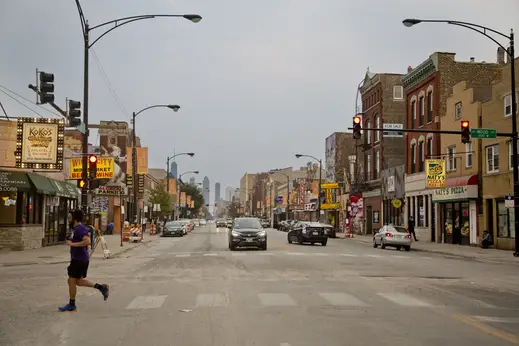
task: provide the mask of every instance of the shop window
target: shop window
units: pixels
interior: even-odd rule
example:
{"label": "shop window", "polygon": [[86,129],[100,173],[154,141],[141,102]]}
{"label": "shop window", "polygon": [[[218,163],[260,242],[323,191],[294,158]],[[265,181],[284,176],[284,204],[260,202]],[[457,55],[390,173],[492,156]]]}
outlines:
{"label": "shop window", "polygon": [[487,173],[495,173],[499,172],[499,147],[498,145],[494,145],[486,148],[486,167]]}
{"label": "shop window", "polygon": [[503,238],[515,238],[515,217],[513,208],[506,208],[504,201],[497,202],[498,220],[498,237]]}
{"label": "shop window", "polygon": [[466,149],[465,147],[466,154],[465,161],[465,167],[468,168],[472,167],[472,143],[466,143]]}
{"label": "shop window", "polygon": [[17,206],[17,192],[8,192],[2,191],[0,194],[1,199],[0,202],[0,224],[5,224],[7,225],[12,224],[16,224]]}
{"label": "shop window", "polygon": [[424,196],[425,202],[424,201],[425,207],[425,221],[424,225],[426,228],[429,224],[429,196],[427,195]]}
{"label": "shop window", "polygon": [[455,146],[448,148],[447,170],[450,171],[456,171],[456,148]]}
{"label": "shop window", "polygon": [[418,211],[419,215],[418,219],[415,218],[415,222],[416,222],[418,227],[424,227],[425,211],[424,200],[424,196],[417,196]]}

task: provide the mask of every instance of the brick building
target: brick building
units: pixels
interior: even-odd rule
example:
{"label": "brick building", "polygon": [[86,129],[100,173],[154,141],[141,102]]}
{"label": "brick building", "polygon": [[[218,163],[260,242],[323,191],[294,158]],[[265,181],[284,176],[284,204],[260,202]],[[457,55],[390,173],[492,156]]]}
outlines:
{"label": "brick building", "polygon": [[[380,174],[382,170],[403,164],[403,137],[394,136],[389,132],[387,137],[380,131],[363,130],[363,144],[360,151],[364,168],[364,183],[362,195],[364,208],[365,228],[365,233],[370,234],[380,228],[383,223],[383,211]],[[360,93],[362,98],[363,128],[383,128],[385,124],[396,124],[403,125],[405,113],[405,104],[401,74],[381,73],[375,73],[367,72]]]}
{"label": "brick building", "polygon": [[[415,68],[408,67],[408,72],[402,79],[406,104],[405,128],[430,130],[439,130],[441,121],[446,114],[447,100],[452,94],[454,85],[465,80],[469,85],[476,86],[488,85],[500,78],[501,68],[498,64],[481,62],[475,62],[473,58],[468,62],[460,62],[455,60],[455,53],[436,52]],[[438,219],[439,215],[438,210],[432,202],[432,190],[426,188],[425,179],[425,160],[429,158],[437,159],[442,157],[440,138],[439,134],[425,133],[406,133],[405,138],[405,150],[406,166],[405,189],[406,197],[405,210],[405,221],[411,216],[415,219],[417,236],[423,239],[433,241],[440,241],[439,235],[441,235]]]}

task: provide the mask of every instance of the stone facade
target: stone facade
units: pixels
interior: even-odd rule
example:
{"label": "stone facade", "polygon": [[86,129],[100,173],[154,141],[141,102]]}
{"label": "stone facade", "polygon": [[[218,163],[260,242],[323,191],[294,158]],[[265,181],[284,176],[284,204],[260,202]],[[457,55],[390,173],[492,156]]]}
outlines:
{"label": "stone facade", "polygon": [[34,249],[42,247],[43,231],[43,225],[33,224],[35,225],[24,225],[2,226],[0,228],[0,233],[3,235],[0,238],[0,250],[12,250],[21,251],[30,249]]}

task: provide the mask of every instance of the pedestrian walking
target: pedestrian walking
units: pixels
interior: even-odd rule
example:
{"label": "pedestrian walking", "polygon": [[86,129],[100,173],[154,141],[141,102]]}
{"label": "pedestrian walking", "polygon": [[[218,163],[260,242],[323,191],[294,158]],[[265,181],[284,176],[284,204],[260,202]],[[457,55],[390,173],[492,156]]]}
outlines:
{"label": "pedestrian walking", "polygon": [[415,222],[413,216],[410,216],[408,222],[408,232],[413,236],[415,241],[418,241],[417,236],[416,238],[415,227]]}
{"label": "pedestrian walking", "polygon": [[89,263],[89,256],[88,247],[91,243],[91,241],[87,228],[83,223],[84,215],[81,210],[76,210],[71,213],[71,228],[74,230],[67,240],[67,243],[70,247],[71,260],[67,269],[68,273],[68,277],[69,295],[70,299],[68,304],[58,307],[59,311],[76,311],[76,300],[77,286],[94,288],[100,291],[106,301],[109,295],[109,286],[105,284],[92,283],[86,279]]}

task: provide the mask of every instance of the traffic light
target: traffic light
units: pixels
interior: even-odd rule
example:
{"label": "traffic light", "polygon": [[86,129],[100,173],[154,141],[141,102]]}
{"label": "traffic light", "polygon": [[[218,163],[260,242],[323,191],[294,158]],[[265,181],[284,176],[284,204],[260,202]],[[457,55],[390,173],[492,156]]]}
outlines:
{"label": "traffic light", "polygon": [[81,105],[80,101],[68,100],[68,105],[69,125],[72,127],[76,127],[80,125],[81,123],[81,118],[80,120],[81,115],[81,111],[80,109]]}
{"label": "traffic light", "polygon": [[85,188],[87,183],[85,180],[81,179],[77,181],[77,187],[81,189]]}
{"label": "traffic light", "polygon": [[360,139],[361,137],[361,119],[359,116],[355,116],[353,119],[353,138],[356,139]]}
{"label": "traffic light", "polygon": [[49,103],[53,103],[55,99],[54,92],[54,75],[50,73],[43,72],[39,72],[40,90],[40,103],[42,104]]}
{"label": "traffic light", "polygon": [[461,139],[462,143],[469,143],[470,141],[470,136],[471,132],[469,124],[469,121],[461,121]]}
{"label": "traffic light", "polygon": [[90,155],[88,159],[88,163],[89,175],[90,179],[94,179],[96,178],[97,170],[97,156],[92,154],[93,155]]}

